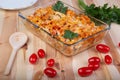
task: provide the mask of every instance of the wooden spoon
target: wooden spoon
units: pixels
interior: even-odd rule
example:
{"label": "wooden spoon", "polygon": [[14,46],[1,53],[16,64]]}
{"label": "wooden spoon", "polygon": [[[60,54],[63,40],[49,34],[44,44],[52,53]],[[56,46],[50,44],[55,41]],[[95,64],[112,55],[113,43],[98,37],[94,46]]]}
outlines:
{"label": "wooden spoon", "polygon": [[19,49],[27,42],[27,38],[26,34],[25,34],[21,32],[16,32],[14,33],[10,36],[9,41],[13,49],[10,57],[7,65],[5,70],[4,75],[8,75],[10,72],[14,59],[18,49]]}

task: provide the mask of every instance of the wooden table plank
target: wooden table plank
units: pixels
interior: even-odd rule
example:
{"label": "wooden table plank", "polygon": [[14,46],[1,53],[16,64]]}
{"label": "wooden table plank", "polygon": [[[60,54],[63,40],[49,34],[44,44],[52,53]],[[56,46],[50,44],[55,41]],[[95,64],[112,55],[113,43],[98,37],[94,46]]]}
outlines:
{"label": "wooden table plank", "polygon": [[[120,40],[119,33],[120,29],[120,25],[114,24],[111,25],[111,29],[110,31],[105,37],[102,43],[109,45],[111,49],[109,53],[108,53],[113,59],[113,64],[109,65],[106,65],[103,60],[103,63],[102,61],[100,68],[94,72],[91,76],[85,77],[80,77],[77,72],[78,68],[89,65],[88,64],[87,62],[88,58],[89,58],[93,56],[97,56],[104,60],[104,58],[105,54],[102,54],[96,51],[95,48],[95,47],[89,49],[77,55],[71,57],[67,57],[60,53],[58,51],[47,44],[39,38],[35,36],[31,33],[25,28],[23,23],[22,23],[20,17],[18,20],[18,11],[12,11],[0,10],[0,54],[0,80],[44,80],[119,80],[120,78],[120,49],[118,46],[118,44]],[[16,58],[14,64],[12,68],[11,74],[8,76],[4,76],[2,75],[4,71],[5,67],[7,63],[12,49],[8,41],[10,35],[14,32],[17,32],[15,31],[20,31],[26,33],[29,39],[26,45],[23,46],[17,53]],[[54,78],[48,78],[45,74],[44,76],[43,70],[47,67],[46,62],[46,61],[51,58],[54,58],[56,62],[55,66],[52,68],[56,69],[57,73],[58,73],[56,77]],[[39,48],[40,50],[40,48],[44,49],[47,55],[45,58],[41,59],[39,59],[38,63],[35,65],[31,65],[28,60],[29,60],[29,56],[33,53],[36,53]],[[118,6],[120,5],[120,1],[118,0],[112,0],[114,1],[108,0],[84,0],[88,5],[92,3],[94,3],[97,5],[102,5],[105,3],[109,3],[110,6],[114,4]],[[79,8],[78,5],[77,0],[62,0],[65,2],[77,8]],[[38,0],[38,1],[34,6],[40,5],[44,5],[47,2],[52,0]]]}

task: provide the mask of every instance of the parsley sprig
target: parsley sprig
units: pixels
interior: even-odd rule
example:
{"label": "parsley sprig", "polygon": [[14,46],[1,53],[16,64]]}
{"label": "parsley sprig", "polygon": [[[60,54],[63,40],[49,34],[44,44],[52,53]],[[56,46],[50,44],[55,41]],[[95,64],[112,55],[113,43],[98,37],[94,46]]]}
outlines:
{"label": "parsley sprig", "polygon": [[55,3],[52,7],[53,10],[58,11],[65,14],[68,8],[69,7],[65,7],[63,3],[61,1],[57,1],[56,4]]}
{"label": "parsley sprig", "polygon": [[96,18],[101,20],[106,23],[110,25],[111,23],[115,23],[120,24],[120,8],[118,8],[118,7],[114,5],[113,7],[108,7],[108,4],[104,4],[104,5],[100,7],[101,6],[96,7],[95,4],[91,4],[90,6],[85,5],[85,3],[83,3],[83,0],[77,0],[79,1],[79,5],[83,7],[81,8],[84,8],[85,13],[90,15]]}
{"label": "parsley sprig", "polygon": [[78,37],[78,34],[73,32],[69,30],[65,30],[65,32],[63,36],[64,38],[72,40],[73,38]]}

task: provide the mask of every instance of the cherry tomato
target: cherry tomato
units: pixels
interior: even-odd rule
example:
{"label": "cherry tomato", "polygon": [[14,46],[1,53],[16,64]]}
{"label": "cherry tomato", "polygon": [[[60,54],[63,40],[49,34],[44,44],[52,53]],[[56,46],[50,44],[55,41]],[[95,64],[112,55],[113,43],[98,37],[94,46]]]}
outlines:
{"label": "cherry tomato", "polygon": [[93,70],[97,70],[100,66],[100,64],[98,63],[89,63],[88,67],[92,68]]}
{"label": "cherry tomato", "polygon": [[112,58],[108,55],[106,55],[104,60],[105,60],[106,65],[107,64],[111,64],[112,62]]}
{"label": "cherry tomato", "polygon": [[44,58],[45,56],[45,51],[43,49],[39,49],[37,53],[40,58]]}
{"label": "cherry tomato", "polygon": [[118,45],[120,48],[120,43]]}
{"label": "cherry tomato", "polygon": [[55,64],[55,60],[53,59],[49,59],[47,62],[47,64],[50,68],[51,67]]}
{"label": "cherry tomato", "polygon": [[36,54],[34,53],[29,57],[29,61],[31,64],[35,64],[37,62],[37,58],[38,59]]}
{"label": "cherry tomato", "polygon": [[78,74],[83,77],[85,77],[91,75],[93,71],[92,68],[88,67],[83,67],[78,69]]}
{"label": "cherry tomato", "polygon": [[100,63],[101,61],[99,57],[92,57],[88,59],[88,62],[91,63]]}
{"label": "cherry tomato", "polygon": [[51,77],[55,77],[57,73],[55,69],[51,68],[46,68],[44,71],[44,72],[47,76],[53,78]]}
{"label": "cherry tomato", "polygon": [[107,45],[103,44],[98,44],[96,47],[97,50],[102,53],[107,53],[111,50],[110,49]]}

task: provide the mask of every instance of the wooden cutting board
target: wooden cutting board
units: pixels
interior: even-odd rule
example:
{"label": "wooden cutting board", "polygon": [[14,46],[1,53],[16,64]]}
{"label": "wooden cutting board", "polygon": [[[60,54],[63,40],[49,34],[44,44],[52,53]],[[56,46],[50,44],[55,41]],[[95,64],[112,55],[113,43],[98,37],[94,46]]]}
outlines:
{"label": "wooden cutting board", "polygon": [[[18,18],[18,11],[8,11],[0,10],[0,80],[44,80],[119,80],[120,78],[120,47],[119,49],[118,44],[120,41],[120,36],[119,38],[120,30],[120,25],[116,24],[113,24],[111,25],[111,29],[104,39],[101,43],[107,44],[111,49],[109,53],[108,54],[113,57],[113,62],[111,65],[107,65],[103,62],[102,62],[100,67],[98,70],[94,71],[92,75],[87,77],[80,77],[77,72],[78,68],[85,66],[89,65],[88,64],[87,59],[93,56],[97,56],[101,58],[103,61],[105,54],[102,54],[96,51],[95,47],[93,47],[81,53],[71,57],[67,57],[58,52],[58,51],[47,44],[39,38],[34,35],[26,29],[20,18]],[[26,45],[23,46],[17,53],[12,69],[11,74],[8,76],[3,76],[3,73],[5,69],[7,63],[12,50],[12,49],[8,41],[10,35],[14,32],[17,32],[15,31],[20,31],[26,33],[29,39]],[[47,67],[46,65],[46,61],[51,58],[54,58],[56,63],[54,67],[52,68],[56,69],[57,73],[58,73],[56,77],[52,78],[48,78],[47,76],[43,74],[43,70]],[[44,49],[47,55],[45,58],[41,59],[39,59],[37,64],[33,65],[30,64],[28,60],[29,60],[29,56],[33,53],[36,53],[39,48],[40,50],[40,48]],[[119,0],[112,1],[110,0],[101,0],[103,1],[97,0],[84,0],[88,5],[92,3],[94,3],[97,5],[103,5],[103,3],[109,3],[109,5],[115,4],[119,6],[120,5]],[[78,5],[77,0],[62,0],[65,2],[77,8],[78,8]],[[38,2],[33,6],[42,5],[46,2],[51,1],[49,0],[38,0]]]}

